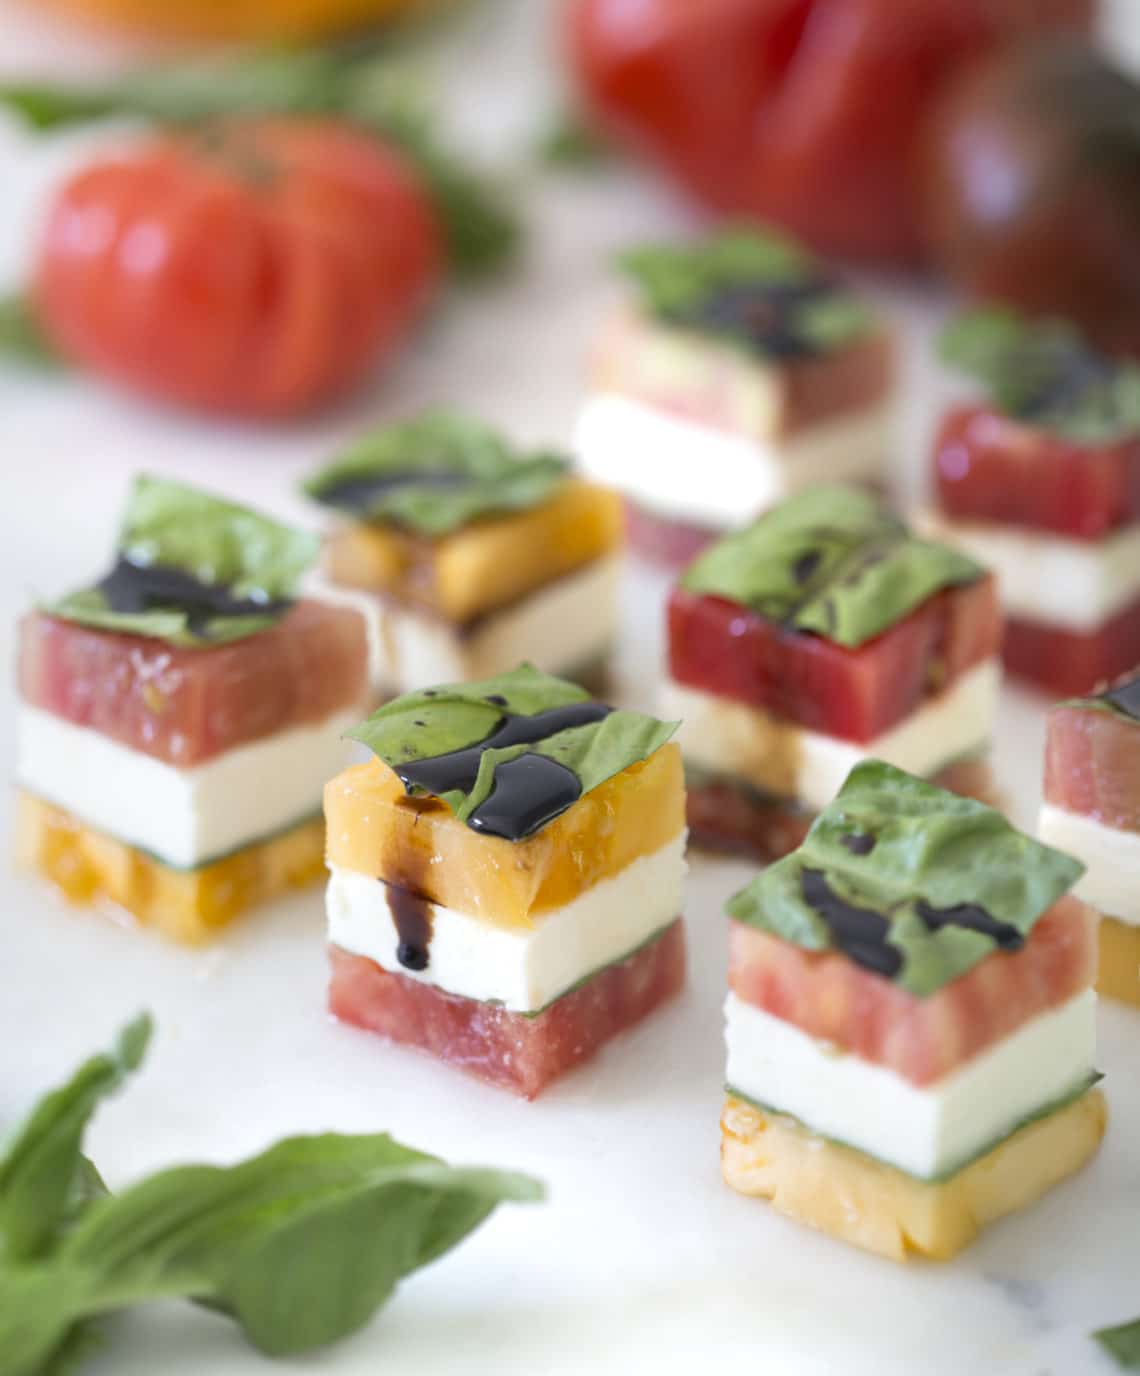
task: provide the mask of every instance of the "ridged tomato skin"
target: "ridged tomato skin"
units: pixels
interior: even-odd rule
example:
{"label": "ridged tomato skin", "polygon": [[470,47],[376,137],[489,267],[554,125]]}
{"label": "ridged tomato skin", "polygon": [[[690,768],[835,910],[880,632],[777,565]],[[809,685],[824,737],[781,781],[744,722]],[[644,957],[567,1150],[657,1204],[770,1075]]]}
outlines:
{"label": "ridged tomato skin", "polygon": [[848,648],[811,633],[796,631],[724,598],[694,593],[678,584],[668,602],[669,668],[675,682],[750,704],[808,729],[862,743],[869,742],[908,715],[932,692],[945,690],[962,674],[998,652],[1003,632],[995,581],[988,574],[971,584],[939,592],[884,632],[856,648]]}
{"label": "ridged tomato skin", "polygon": [[1048,715],[1044,784],[1045,801],[1070,813],[1082,815],[1113,829],[1140,833],[1140,725],[1105,709],[1074,703],[1055,706]]}
{"label": "ridged tomato skin", "polygon": [[[1030,684],[1054,699],[1087,695],[1140,666],[1140,600],[1139,596],[1107,621],[1093,630],[1074,630],[1042,620],[1011,617],[1007,619],[1003,644],[1003,661],[1008,674]],[[1043,607],[1042,616],[1048,616],[1047,607]]]}
{"label": "ridged tomato skin", "polygon": [[908,263],[923,257],[915,174],[919,133],[933,104],[955,73],[978,57],[1051,29],[1091,28],[1097,0],[928,0],[904,5],[897,0],[699,0],[569,0],[566,30],[571,62],[593,114],[605,128],[658,163],[699,200],[717,210],[755,215],[781,223],[827,254]]}
{"label": "ridged tomato skin", "polygon": [[1059,1006],[1089,986],[1096,973],[1098,915],[1079,900],[1065,896],[1039,917],[1022,949],[1014,953],[997,951],[928,997],[919,998],[835,951],[811,952],[733,920],[730,925],[730,988],[748,1003],[856,1056],[888,1068],[917,1086],[931,1085],[1037,1016]]}
{"label": "ridged tomato skin", "polygon": [[944,514],[954,520],[990,522],[1061,534],[1075,539],[1096,541],[1123,525],[1140,519],[1140,437],[1099,445],[1080,444],[982,406],[960,406],[946,414],[935,446],[935,480],[939,506]]}
{"label": "ridged tomato skin", "polygon": [[194,134],[168,134],[84,166],[59,190],[47,218],[34,274],[36,314],[51,343],[69,360],[146,396],[194,408],[259,418],[285,417],[320,405],[343,393],[399,346],[433,294],[443,270],[441,229],[418,175],[402,156],[362,132],[332,121],[284,119],[234,122]]}

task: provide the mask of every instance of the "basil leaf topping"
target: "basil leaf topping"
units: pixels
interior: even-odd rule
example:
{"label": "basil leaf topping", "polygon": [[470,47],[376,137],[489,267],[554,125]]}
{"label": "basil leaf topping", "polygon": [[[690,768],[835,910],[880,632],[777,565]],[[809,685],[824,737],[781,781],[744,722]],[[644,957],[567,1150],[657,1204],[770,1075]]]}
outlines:
{"label": "basil leaf topping", "polygon": [[916,537],[867,490],[837,486],[823,486],[803,491],[760,517],[754,524],[719,541],[698,557],[682,577],[682,585],[691,592],[727,598],[794,630],[813,633],[852,649],[886,630],[940,590],[976,581],[985,575],[981,566],[953,548]]}
{"label": "basil leaf topping", "polygon": [[375,523],[389,522],[428,536],[444,535],[482,517],[534,508],[551,499],[568,477],[569,461],[550,452],[519,453],[500,433],[473,420],[445,412],[428,412],[420,417],[370,434],[304,484],[304,490],[317,501]]}
{"label": "basil leaf topping", "polygon": [[1096,1331],[1092,1336],[1114,1359],[1119,1367],[1128,1370],[1140,1370],[1140,1318],[1128,1323]]}
{"label": "basil leaf topping", "polygon": [[649,245],[630,250],[618,261],[639,287],[646,310],[665,323],[717,337],[764,358],[806,357],[843,347],[872,330],[876,320],[865,301],[826,271],[822,265],[792,240],[772,230],[733,229],[690,245]]}
{"label": "basil leaf topping", "polygon": [[951,323],[942,334],[939,347],[942,359],[984,383],[995,406],[1003,413],[1079,443],[1105,444],[1140,435],[1140,367],[1136,363],[1115,361],[1095,351],[1072,325],[1058,320],[1031,321],[1006,308],[988,308],[966,313]]}
{"label": "basil leaf topping", "polygon": [[[727,904],[731,917],[809,950],[834,949],[919,997],[931,995],[998,950],[1017,951],[1040,916],[1072,886],[1085,869],[1078,861],[1020,834],[998,811],[943,790],[874,759],[854,768],[834,801],[818,817],[800,848],[760,874]],[[874,845],[850,846],[851,836],[870,837]]]}
{"label": "basil leaf topping", "polygon": [[562,813],[581,796],[653,753],[670,739],[677,726],[639,713],[612,709],[595,702],[578,686],[525,665],[509,673],[478,683],[460,684],[409,694],[388,703],[348,735],[364,744],[398,774],[410,795],[436,795],[471,828],[513,840],[525,839]]}
{"label": "basil leaf topping", "polygon": [[1106,712],[1133,723],[1140,723],[1140,673],[1135,673],[1113,683],[1094,696],[1070,699],[1056,704],[1054,709],[1068,707]]}
{"label": "basil leaf topping", "polygon": [[174,481],[141,475],[133,484],[118,540],[118,559],[112,571],[96,585],[72,593],[43,609],[52,615],[101,629],[158,638],[180,646],[202,647],[234,641],[268,628],[288,610],[301,575],[317,556],[317,538],[284,525],[247,508]]}
{"label": "basil leaf topping", "polygon": [[[290,1138],[233,1167],[190,1165],[160,1172],[114,1196],[104,1194],[89,1205],[68,1231],[50,1235],[47,1253],[25,1256],[8,1251],[0,1261],[0,1367],[7,1376],[49,1376],[83,1357],[93,1336],[91,1321],[134,1304],[172,1297],[192,1299],[233,1318],[250,1341],[270,1356],[304,1352],[342,1338],[363,1325],[405,1276],[450,1250],[502,1203],[541,1200],[543,1187],[530,1177],[495,1170],[451,1167],[439,1159],[402,1145],[386,1134],[358,1136],[327,1135]],[[73,1185],[80,1137],[98,1084],[111,1089],[118,1071],[134,1068],[143,1053],[149,1024],[144,1018],[125,1031],[113,1056],[95,1058],[34,1111],[18,1157],[35,1165],[38,1192],[52,1214]],[[0,1177],[0,1201],[7,1225],[13,1199],[27,1192],[27,1164]],[[41,1138],[68,1150],[36,1149]]]}

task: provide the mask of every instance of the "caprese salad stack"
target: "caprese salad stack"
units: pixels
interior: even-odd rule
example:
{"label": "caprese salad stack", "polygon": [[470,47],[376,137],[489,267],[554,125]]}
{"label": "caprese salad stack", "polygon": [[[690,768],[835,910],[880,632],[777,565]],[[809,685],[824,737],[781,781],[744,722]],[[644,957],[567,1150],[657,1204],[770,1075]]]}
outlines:
{"label": "caprese salad stack", "polygon": [[341,735],[358,717],[367,692],[367,634],[362,616],[348,608],[294,598],[297,582],[316,554],[316,540],[242,507],[175,482],[140,476],[130,494],[113,567],[101,581],[27,614],[20,628],[17,855],[23,864],[42,873],[75,903],[105,902],[181,941],[200,941],[250,907],[290,887],[316,880],[323,871],[322,786],[346,758]]}
{"label": "caprese salad stack", "polygon": [[661,692],[661,713],[681,720],[678,738],[687,761],[689,826],[697,843],[772,859],[792,850],[859,760],[872,755],[962,792],[985,797],[992,786],[986,755],[1000,684],[1000,619],[994,580],[960,551],[916,537],[866,489],[826,486],[800,494],[710,548],[689,567],[672,591],[668,607],[668,673]]}
{"label": "caprese salad stack", "polygon": [[1037,829],[1040,839],[1081,859],[1086,869],[1074,892],[1101,913],[1098,988],[1104,994],[1140,1006],[1140,675],[1132,675],[1093,697],[1060,703],[1048,715],[1043,804]]}
{"label": "caprese salad stack", "polygon": [[643,247],[626,254],[622,262],[637,297],[611,320],[596,349],[591,370],[591,394],[579,418],[577,448],[585,473],[625,495],[632,545],[642,554],[677,568],[720,533],[740,527],[778,501],[819,481],[882,481],[888,456],[893,372],[891,332],[868,304],[795,243],[771,231],[735,230],[689,245]]}
{"label": "caprese salad stack", "polygon": [[308,495],[348,517],[329,541],[326,564],[332,582],[378,596],[381,689],[393,695],[438,683],[486,678],[505,671],[524,659],[547,671],[565,673],[579,680],[600,675],[615,635],[622,522],[617,496],[571,475],[567,461],[550,452],[520,453],[500,434],[472,420],[452,414],[432,413],[369,435],[306,483]]}
{"label": "caprese salad stack", "polygon": [[838,1238],[892,1258],[948,1258],[970,1242],[983,1226],[1032,1202],[1091,1158],[1103,1134],[1107,1110],[1095,1083],[1096,914],[1068,892],[1082,870],[1078,862],[1019,833],[995,810],[935,787],[877,760],[857,766],[799,849],[760,874],[730,902],[730,993],[726,1004],[728,1097],[722,1117],[722,1168],[726,1183]]}
{"label": "caprese salad stack", "polygon": [[1023,321],[1007,311],[986,310],[967,315],[947,329],[941,347],[947,361],[976,378],[985,389],[984,399],[955,407],[947,414],[935,444],[936,531],[996,572],[1006,616],[1004,659],[1008,671],[1056,696],[1086,693],[1140,664],[1140,367],[1100,356],[1065,324]]}
{"label": "caprese salad stack", "polygon": [[488,681],[423,690],[384,705],[353,734],[376,754],[328,783],[325,794],[330,878],[327,901],[332,970],[330,1005],[335,1016],[431,1054],[529,1098],[680,990],[684,976],[684,940],[681,916],[685,837],[683,770],[671,724],[593,701],[580,687],[525,666]]}

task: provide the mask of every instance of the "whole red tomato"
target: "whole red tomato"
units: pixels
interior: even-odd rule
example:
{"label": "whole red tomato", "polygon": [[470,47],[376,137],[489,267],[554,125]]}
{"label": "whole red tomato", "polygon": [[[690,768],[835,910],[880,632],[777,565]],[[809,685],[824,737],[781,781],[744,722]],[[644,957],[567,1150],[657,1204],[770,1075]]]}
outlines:
{"label": "whole red tomato", "polygon": [[963,63],[1030,33],[1057,27],[1089,27],[1098,0],[636,0],[569,0],[568,27],[571,57],[590,105],[603,127],[648,153],[699,199],[718,210],[755,215],[784,224],[823,252],[883,261],[912,262],[921,256],[915,183],[917,135],[932,98]]}
{"label": "whole red tomato", "polygon": [[441,230],[418,176],[399,155],[364,133],[334,122],[277,119],[230,123],[199,132],[161,136],[123,154],[88,165],[63,186],[48,216],[34,282],[36,316],[51,342],[65,356],[144,394],[194,407],[262,417],[285,416],[325,401],[346,389],[400,342],[442,276]]}

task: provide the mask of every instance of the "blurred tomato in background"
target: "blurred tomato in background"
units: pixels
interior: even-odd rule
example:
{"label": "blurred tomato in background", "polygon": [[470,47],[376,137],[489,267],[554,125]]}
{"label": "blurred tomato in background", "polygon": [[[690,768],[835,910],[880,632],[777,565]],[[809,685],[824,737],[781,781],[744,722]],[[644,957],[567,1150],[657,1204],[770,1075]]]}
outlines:
{"label": "blurred tomato in background", "polygon": [[284,416],[336,397],[399,345],[439,283],[443,268],[443,236],[427,192],[412,164],[369,134],[329,120],[271,119],[224,121],[150,139],[135,149],[88,164],[61,188],[48,216],[32,290],[38,322],[51,344],[67,358],[155,398],[254,417]]}
{"label": "blurred tomato in background", "polygon": [[755,215],[787,226],[823,253],[898,265],[914,264],[926,257],[918,204],[920,137],[930,111],[955,74],[979,58],[1053,29],[1090,30],[1098,7],[1092,0],[707,0],[568,0],[568,49],[590,113],[603,129],[656,161],[699,201],[718,211]]}
{"label": "blurred tomato in background", "polygon": [[132,33],[162,38],[273,41],[292,41],[325,38],[424,11],[432,6],[433,0],[49,0],[54,9],[95,24]]}

